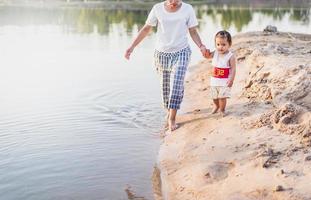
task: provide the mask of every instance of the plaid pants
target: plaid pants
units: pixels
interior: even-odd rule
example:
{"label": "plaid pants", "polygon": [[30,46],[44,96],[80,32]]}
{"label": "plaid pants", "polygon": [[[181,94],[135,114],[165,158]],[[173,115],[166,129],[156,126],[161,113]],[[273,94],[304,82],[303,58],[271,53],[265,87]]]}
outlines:
{"label": "plaid pants", "polygon": [[160,52],[156,50],[154,54],[155,66],[160,76],[161,89],[163,104],[164,108],[169,109],[176,109],[176,110],[180,109],[180,105],[182,101],[184,94],[184,80],[187,68],[190,60],[191,52],[190,48],[188,47],[177,52],[171,53]]}

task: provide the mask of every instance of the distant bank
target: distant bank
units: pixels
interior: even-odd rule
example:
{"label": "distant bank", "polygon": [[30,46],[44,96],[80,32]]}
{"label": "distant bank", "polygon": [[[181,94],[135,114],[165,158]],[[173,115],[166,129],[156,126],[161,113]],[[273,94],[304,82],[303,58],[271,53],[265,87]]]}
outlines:
{"label": "distant bank", "polygon": [[[57,7],[61,6],[68,7],[82,7],[99,8],[112,9],[133,10],[137,10],[150,9],[152,5],[161,1],[149,0],[87,0],[57,0],[53,1],[47,0],[0,0],[0,5],[5,6],[20,6],[43,7]],[[302,8],[311,7],[311,0],[260,0],[262,1],[254,0],[194,0],[188,1],[184,0],[184,1],[193,5],[205,5],[220,6],[245,7],[268,8],[277,8],[281,7],[288,8],[286,7]]]}

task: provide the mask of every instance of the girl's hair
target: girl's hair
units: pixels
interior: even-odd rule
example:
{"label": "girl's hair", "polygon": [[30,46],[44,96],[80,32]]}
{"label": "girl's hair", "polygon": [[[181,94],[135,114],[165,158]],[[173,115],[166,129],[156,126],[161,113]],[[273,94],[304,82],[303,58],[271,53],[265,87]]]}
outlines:
{"label": "girl's hair", "polygon": [[215,40],[217,38],[226,38],[226,39],[228,42],[230,46],[232,43],[231,33],[230,35],[230,33],[224,30],[217,32],[215,36]]}

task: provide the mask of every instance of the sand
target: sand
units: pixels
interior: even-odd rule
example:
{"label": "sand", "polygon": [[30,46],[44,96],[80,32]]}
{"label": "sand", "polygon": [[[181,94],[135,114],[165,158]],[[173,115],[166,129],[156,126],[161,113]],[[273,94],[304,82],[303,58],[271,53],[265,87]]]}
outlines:
{"label": "sand", "polygon": [[311,35],[286,33],[251,32],[237,35],[233,40],[232,50],[237,58],[237,75],[232,91],[232,98],[228,99],[227,116],[223,117],[218,114],[209,114],[212,110],[212,102],[209,96],[209,81],[211,66],[210,61],[204,60],[197,65],[192,67],[186,81],[185,98],[183,113],[179,115],[177,121],[180,125],[179,129],[171,133],[166,132],[159,152],[158,165],[161,182],[156,184],[162,189],[162,197],[157,193],[154,199],[179,200],[286,200],[311,200],[310,182],[311,178],[311,82]]}

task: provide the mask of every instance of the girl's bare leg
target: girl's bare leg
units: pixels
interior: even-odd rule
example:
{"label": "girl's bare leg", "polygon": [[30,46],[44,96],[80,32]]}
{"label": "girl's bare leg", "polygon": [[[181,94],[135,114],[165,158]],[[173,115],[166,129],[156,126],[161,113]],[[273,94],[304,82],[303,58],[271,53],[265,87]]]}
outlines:
{"label": "girl's bare leg", "polygon": [[224,118],[225,114],[226,102],[226,98],[223,98],[219,99],[219,106],[221,114]]}
{"label": "girl's bare leg", "polygon": [[217,112],[220,106],[219,105],[219,99],[213,99],[214,107],[211,113],[212,114],[218,113]]}

